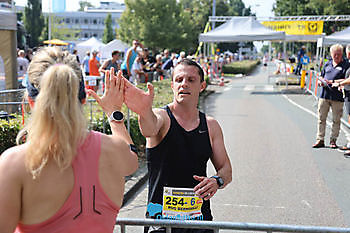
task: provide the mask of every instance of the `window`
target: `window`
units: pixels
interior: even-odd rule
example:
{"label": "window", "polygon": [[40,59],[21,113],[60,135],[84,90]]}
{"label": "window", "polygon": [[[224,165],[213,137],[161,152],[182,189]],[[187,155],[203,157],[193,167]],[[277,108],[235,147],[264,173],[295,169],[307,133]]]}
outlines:
{"label": "window", "polygon": [[95,33],[94,32],[93,37],[97,37],[97,33]]}
{"label": "window", "polygon": [[84,24],[88,24],[88,19],[84,19]]}
{"label": "window", "polygon": [[97,24],[97,20],[95,18],[93,21],[93,24]]}
{"label": "window", "polygon": [[75,19],[75,24],[79,24],[79,19]]}
{"label": "window", "polygon": [[85,33],[84,36],[84,38],[88,38],[89,37],[88,33]]}
{"label": "window", "polygon": [[70,19],[68,18],[66,18],[65,21],[65,23],[69,24],[70,23]]}

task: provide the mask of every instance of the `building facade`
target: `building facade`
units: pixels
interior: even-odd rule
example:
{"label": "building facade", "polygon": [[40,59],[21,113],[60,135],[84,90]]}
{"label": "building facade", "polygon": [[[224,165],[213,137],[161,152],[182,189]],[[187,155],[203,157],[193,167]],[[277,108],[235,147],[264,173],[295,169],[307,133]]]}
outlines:
{"label": "building facade", "polygon": [[[83,11],[67,12],[63,12],[51,13],[63,23],[64,27],[75,30],[78,30],[79,32],[76,37],[80,41],[86,40],[92,37],[96,37],[97,39],[102,40],[104,30],[105,26],[104,22],[109,12],[112,17],[112,26],[114,30],[119,27],[117,21],[125,9],[125,3],[109,2],[103,1],[105,2],[100,2],[100,7],[96,8],[91,7],[87,8]],[[47,17],[50,13],[43,13]]]}

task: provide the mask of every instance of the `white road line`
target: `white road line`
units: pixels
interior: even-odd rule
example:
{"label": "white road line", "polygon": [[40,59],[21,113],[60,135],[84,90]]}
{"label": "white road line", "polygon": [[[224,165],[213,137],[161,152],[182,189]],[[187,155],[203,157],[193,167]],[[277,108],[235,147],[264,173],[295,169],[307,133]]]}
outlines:
{"label": "white road line", "polygon": [[[287,208],[283,206],[269,207],[257,205],[253,205],[241,204],[222,204],[225,206],[243,207],[252,208],[263,208],[278,209],[285,209]],[[218,205],[220,205],[219,203]]]}
{"label": "white road line", "polygon": [[255,89],[255,85],[247,85],[244,87],[244,91],[251,91]]}
{"label": "white road line", "polygon": [[311,209],[312,209],[311,205],[305,200],[302,200],[301,202]]}
{"label": "white road line", "polygon": [[225,92],[231,90],[231,87],[226,87],[223,91]]}
{"label": "white road line", "polygon": [[[306,112],[310,114],[316,118],[318,118],[318,115],[317,114],[302,106],[298,104],[292,100],[287,96],[285,95],[281,95],[285,98],[292,104],[298,107]],[[341,129],[345,134],[346,135],[350,134],[349,133],[349,132],[341,123],[340,129],[341,127]],[[332,123],[328,120],[326,122],[329,127],[331,127]]]}
{"label": "white road line", "polygon": [[264,90],[267,91],[274,91],[274,86],[272,85],[265,85]]}

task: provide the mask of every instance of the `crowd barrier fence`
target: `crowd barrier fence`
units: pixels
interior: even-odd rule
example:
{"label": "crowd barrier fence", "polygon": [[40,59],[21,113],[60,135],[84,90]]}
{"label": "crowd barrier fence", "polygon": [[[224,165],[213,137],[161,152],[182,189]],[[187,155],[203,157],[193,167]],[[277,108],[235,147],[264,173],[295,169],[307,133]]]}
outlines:
{"label": "crowd barrier fence", "polygon": [[287,232],[322,233],[350,233],[350,228],[329,227],[315,226],[282,225],[272,224],[253,223],[235,222],[227,222],[205,221],[185,220],[187,221],[175,220],[169,220],[147,219],[121,218],[117,218],[116,225],[120,225],[121,233],[127,233],[126,226],[160,226],[166,228],[166,233],[171,233],[171,228],[203,229],[211,229],[215,232],[213,233],[217,233],[221,230],[226,230],[245,231],[249,232],[255,231],[271,233],[274,232]]}

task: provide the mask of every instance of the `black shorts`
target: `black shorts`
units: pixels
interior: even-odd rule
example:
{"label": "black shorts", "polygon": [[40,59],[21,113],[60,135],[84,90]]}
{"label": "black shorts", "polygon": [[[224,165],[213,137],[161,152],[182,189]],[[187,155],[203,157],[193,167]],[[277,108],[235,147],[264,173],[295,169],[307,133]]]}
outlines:
{"label": "black shorts", "polygon": [[129,80],[129,76],[127,70],[124,70],[122,69],[123,76],[128,80]]}

